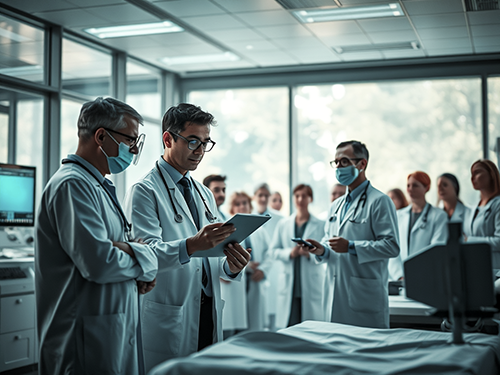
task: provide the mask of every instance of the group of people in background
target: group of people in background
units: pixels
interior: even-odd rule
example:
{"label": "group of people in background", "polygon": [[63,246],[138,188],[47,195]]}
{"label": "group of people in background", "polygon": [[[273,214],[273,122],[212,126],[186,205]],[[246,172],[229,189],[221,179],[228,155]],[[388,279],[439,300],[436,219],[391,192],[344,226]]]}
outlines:
{"label": "group of people in background", "polygon": [[[138,132],[144,119],[131,106],[112,98],[98,98],[83,105],[78,120],[78,149],[68,156],[44,189],[36,218],[35,273],[40,374],[72,373],[79,374],[100,373],[143,374],[167,360],[189,355],[240,331],[282,328],[310,319],[375,328],[389,328],[388,281],[394,267],[396,278],[404,277],[397,270],[404,258],[435,242],[446,241],[446,222],[455,215],[464,215],[464,241],[487,241],[492,247],[494,268],[500,268],[500,179],[498,168],[486,159],[472,164],[472,184],[480,193],[480,201],[472,211],[460,204],[458,182],[449,174],[442,175],[437,182],[444,209],[432,207],[424,198],[431,181],[424,172],[409,174],[407,188],[411,204],[398,210],[389,197],[374,187],[365,174],[370,161],[367,147],[359,141],[342,142],[336,147],[334,160],[330,162],[339,183],[332,192],[332,200],[324,219],[317,218],[308,211],[314,195],[311,187],[302,183],[293,188],[294,213],[286,219],[278,212],[281,196],[272,192],[267,184],[257,185],[252,197],[241,190],[230,195],[227,215],[220,209],[226,198],[226,177],[210,175],[200,184],[191,175],[215,144],[210,135],[211,128],[217,125],[213,115],[192,104],[182,103],[167,110],[162,120],[164,152],[127,193],[122,206],[107,175],[120,173],[138,160],[144,144],[144,136]],[[227,243],[221,256],[207,257],[204,252],[222,244],[237,228],[223,223],[236,213],[270,215],[271,219],[241,243]],[[399,195],[402,205],[407,204],[404,195]]]}
{"label": "group of people in background", "polygon": [[[252,212],[252,201],[260,201],[260,211],[253,212],[271,215],[279,220],[276,226],[265,227],[253,234],[246,245],[258,253],[257,274],[250,281],[260,285],[259,293],[249,294],[249,288],[236,287],[230,282],[222,287],[223,298],[226,302],[223,322],[226,337],[247,329],[254,330],[290,326],[305,320],[330,320],[331,309],[329,305],[334,286],[334,272],[323,263],[311,261],[312,253],[293,242],[292,238],[300,237],[320,240],[324,234],[326,214],[320,219],[313,216],[307,208],[313,200],[313,188],[304,184],[297,185],[293,190],[294,214],[284,219],[279,212],[282,206],[282,198],[279,192],[272,193],[265,183],[255,189],[253,197],[243,192],[234,192],[229,201],[229,214]],[[458,180],[453,174],[444,173],[437,178],[438,202],[436,207],[427,202],[426,195],[431,186],[431,179],[425,172],[415,171],[407,176],[407,187],[408,201],[403,191],[396,188],[387,192],[396,209],[399,244],[399,255],[389,258],[389,281],[404,280],[403,261],[409,256],[418,253],[431,245],[444,245],[448,237],[448,221],[463,222],[463,241],[488,241],[493,251],[493,266],[495,270],[500,269],[500,178],[497,166],[489,160],[479,160],[471,166],[471,179],[474,189],[480,191],[480,200],[474,210],[463,203],[459,197],[460,187]],[[338,183],[331,189],[331,202],[347,195],[346,186]],[[226,177],[211,175],[203,181],[215,194],[217,187],[209,182]],[[263,197],[269,197],[269,208],[265,209]],[[251,261],[246,273],[256,271]],[[258,316],[259,326],[250,322]],[[237,310],[246,305],[245,314]],[[243,201],[244,211],[237,209]],[[242,304],[241,296],[247,296]]]}

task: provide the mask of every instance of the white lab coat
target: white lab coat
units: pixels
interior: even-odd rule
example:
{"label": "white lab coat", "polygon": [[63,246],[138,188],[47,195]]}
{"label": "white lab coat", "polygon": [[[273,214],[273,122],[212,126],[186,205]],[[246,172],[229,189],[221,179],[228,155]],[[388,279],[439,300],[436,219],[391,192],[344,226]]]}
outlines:
{"label": "white lab coat", "polygon": [[471,212],[471,209],[460,202],[457,202],[455,209],[449,221],[460,222],[464,223],[468,218]]}
{"label": "white lab coat", "polygon": [[[302,296],[302,304],[301,317],[303,321],[308,320],[329,321],[330,315],[325,313],[327,309],[326,304],[325,290],[324,289],[326,273],[326,263],[318,263],[312,258],[300,257],[301,275],[294,275],[294,260],[290,258],[290,253],[292,249],[297,244],[290,240],[295,237],[295,226],[296,212],[289,217],[280,221],[277,225],[271,246],[274,257],[283,264],[283,271],[278,278],[278,290],[276,324],[277,329],[287,327],[291,311],[294,277],[300,277]],[[303,239],[311,238],[319,241],[323,237],[325,222],[318,219],[311,214],[305,229]]]}
{"label": "white lab coat", "polygon": [[492,265],[494,270],[500,270],[500,196],[496,196],[489,201],[485,206],[479,207],[479,211],[474,219],[474,214],[478,208],[472,211],[464,223],[464,232],[467,237],[467,242],[486,242],[491,246],[492,254]]}
{"label": "white lab coat", "polygon": [[446,244],[448,237],[448,217],[445,211],[427,203],[419,217],[412,228],[410,236],[410,243],[408,248],[408,235],[411,207],[410,205],[397,211],[399,231],[400,249],[400,256],[389,260],[389,279],[394,281],[404,276],[403,267],[403,261],[411,254],[416,254],[429,245],[442,245]]}
{"label": "white lab coat", "polygon": [[[388,283],[388,259],[397,256],[399,252],[397,221],[396,211],[393,203],[389,197],[371,186],[367,187],[365,208],[361,200],[363,193],[359,194],[352,202],[341,223],[340,214],[345,201],[345,196],[336,200],[330,205],[329,218],[325,225],[325,235],[321,242],[329,254],[327,259],[329,267],[334,267],[335,272],[333,305],[331,321],[338,323],[377,328],[389,328]],[[328,239],[338,236],[354,242],[357,255],[346,253],[335,253],[328,245]],[[319,262],[325,261],[327,257],[314,257]],[[355,218],[354,213],[359,202],[359,206]]]}
{"label": "white lab coat", "polygon": [[[202,282],[202,258],[194,257],[186,264],[180,264],[179,251],[181,242],[198,232],[182,193],[166,171],[162,173],[169,188],[176,208],[183,217],[181,224],[174,221],[174,211],[166,189],[156,166],[143,179],[132,186],[125,199],[125,210],[132,220],[134,237],[142,239],[157,251],[159,262],[157,283],[153,291],[145,295],[141,315],[146,370],[168,359],[185,356],[197,351],[200,310],[200,302]],[[214,342],[222,341],[222,315],[223,303],[220,293],[220,277],[231,279],[225,274],[223,266],[225,258],[209,258],[214,306],[213,312],[214,322]],[[199,195],[193,187],[193,198],[198,209],[200,228],[210,224],[205,214],[205,207]],[[212,192],[199,182],[194,181],[206,201],[212,213],[217,214],[217,208]],[[230,280],[241,280],[241,272],[236,278]]]}
{"label": "white lab coat", "polygon": [[[273,238],[276,227],[280,221],[285,217],[282,215],[277,211],[271,208],[267,208],[265,212],[260,215],[267,215],[271,216],[271,219],[266,222],[262,227],[267,233],[268,236],[271,241]],[[255,210],[251,213],[256,214],[260,214]]]}
{"label": "white lab coat", "polygon": [[[270,271],[272,265],[272,261],[268,255],[269,241],[266,232],[261,228],[249,236],[250,238],[252,253],[252,260],[260,263],[258,268],[262,270],[266,278],[258,282],[249,281],[249,287],[247,291],[247,278],[251,278],[251,274],[244,273],[240,282],[221,283],[221,292],[222,298],[225,302],[223,314],[223,326],[224,330],[229,330],[236,329],[240,330],[247,329],[256,331],[264,329],[267,323],[267,316],[266,303],[268,284],[267,277]],[[245,248],[249,246],[245,240],[242,244]]]}
{"label": "white lab coat", "polygon": [[[125,241],[124,225],[117,209],[98,181],[80,166],[73,164],[65,164],[52,176],[43,193],[37,216],[36,230],[35,273],[38,336],[40,344],[39,374],[45,375],[62,374],[108,374],[135,375],[139,373],[138,344],[136,334],[139,320],[138,295],[136,280],[150,281],[155,278],[158,264],[155,253],[149,246],[130,242],[137,259],[113,246],[112,241]],[[69,159],[79,161],[101,179],[99,171],[85,160],[75,155],[70,155]]]}

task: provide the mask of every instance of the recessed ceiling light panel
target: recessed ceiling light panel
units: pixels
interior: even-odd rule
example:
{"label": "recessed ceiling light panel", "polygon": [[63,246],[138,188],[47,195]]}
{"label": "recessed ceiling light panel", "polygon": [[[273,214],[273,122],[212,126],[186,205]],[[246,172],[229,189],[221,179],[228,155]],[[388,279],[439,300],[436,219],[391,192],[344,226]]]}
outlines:
{"label": "recessed ceiling light panel", "polygon": [[114,26],[106,27],[85,29],[84,31],[101,39],[122,37],[158,34],[180,32],[184,31],[184,29],[170,21],[163,21],[163,22],[129,25]]}
{"label": "recessed ceiling light panel", "polygon": [[291,13],[303,23],[325,22],[329,21],[348,20],[371,18],[404,16],[404,13],[399,3],[391,3],[391,4],[371,6],[361,7],[331,8],[325,9],[303,10],[295,11]]}

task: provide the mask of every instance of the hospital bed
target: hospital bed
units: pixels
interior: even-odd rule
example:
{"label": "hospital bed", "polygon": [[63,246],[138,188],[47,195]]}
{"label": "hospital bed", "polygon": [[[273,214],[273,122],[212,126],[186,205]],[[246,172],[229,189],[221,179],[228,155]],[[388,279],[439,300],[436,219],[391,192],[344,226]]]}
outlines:
{"label": "hospital bed", "polygon": [[149,375],[159,375],[264,374],[312,374],[316,375],[329,374],[467,374],[495,375],[500,374],[500,337],[476,333],[464,334],[465,345],[454,345],[450,343],[451,333],[404,329],[375,329],[358,327],[333,323],[307,321],[300,324],[277,332],[252,332],[239,335],[185,358],[168,361],[154,368]]}

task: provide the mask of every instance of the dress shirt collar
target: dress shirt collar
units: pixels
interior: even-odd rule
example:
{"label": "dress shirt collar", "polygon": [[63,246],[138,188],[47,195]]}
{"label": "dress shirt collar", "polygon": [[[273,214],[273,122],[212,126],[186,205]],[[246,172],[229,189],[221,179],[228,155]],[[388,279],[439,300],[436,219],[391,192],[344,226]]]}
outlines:
{"label": "dress shirt collar", "polygon": [[369,183],[369,180],[366,180],[347,195],[350,196],[351,200],[351,202],[355,200],[364,190]]}
{"label": "dress shirt collar", "polygon": [[159,165],[165,170],[173,181],[178,185],[180,180],[184,177],[186,177],[189,181],[190,179],[190,172],[188,171],[184,176],[172,166],[167,162],[165,161],[163,157],[160,157],[159,161]]}
{"label": "dress shirt collar", "polygon": [[[74,154],[69,154],[67,157],[69,160],[83,164],[86,167],[91,171],[94,176],[101,184],[103,183],[105,179],[96,167],[86,160],[78,155]],[[107,180],[110,182],[112,181]]]}

